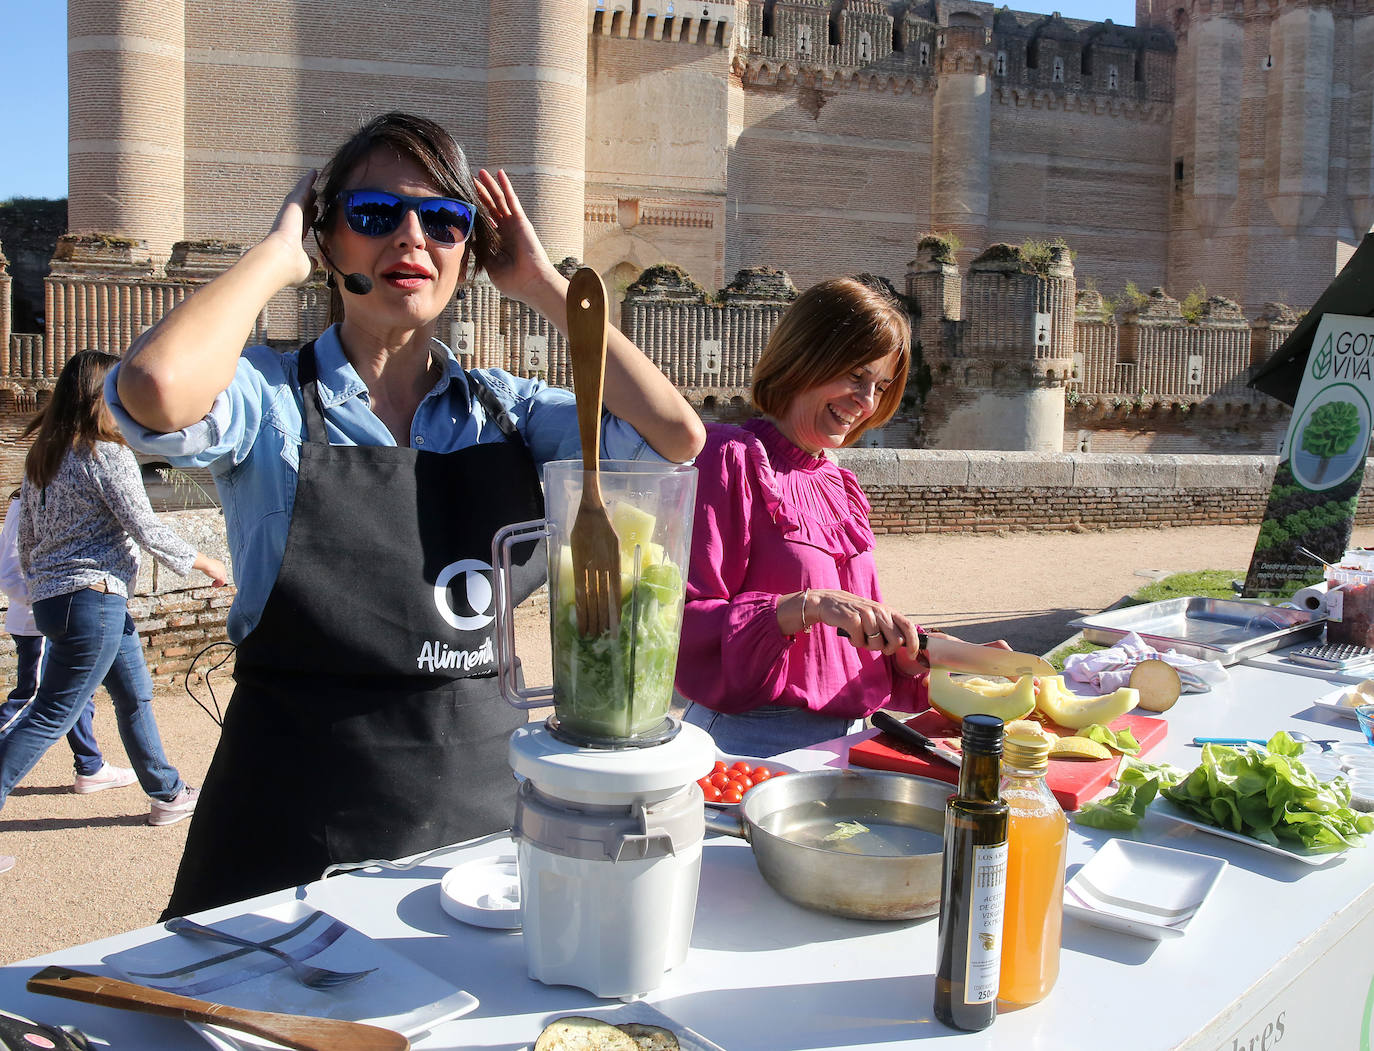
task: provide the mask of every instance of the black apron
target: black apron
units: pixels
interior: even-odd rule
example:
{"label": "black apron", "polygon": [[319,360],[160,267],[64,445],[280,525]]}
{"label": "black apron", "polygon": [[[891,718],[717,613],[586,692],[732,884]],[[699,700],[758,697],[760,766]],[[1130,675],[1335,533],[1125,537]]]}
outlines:
{"label": "black apron", "polygon": [[[527,717],[502,699],[495,670],[491,542],[496,530],[510,523],[544,517],[542,494],[533,460],[496,396],[469,375],[471,391],[501,426],[507,440],[440,454],[396,446],[329,446],[317,384],[313,342],[300,351],[299,379],[304,401],[305,440],[300,451],[297,491],[282,564],[259,623],[237,649],[234,693],[192,823],[167,916],[184,914],[316,879],[330,863],[403,856],[510,827],[516,790],[507,758],[507,738]],[[544,545],[529,543],[513,552],[514,600],[528,596],[545,579]]]}

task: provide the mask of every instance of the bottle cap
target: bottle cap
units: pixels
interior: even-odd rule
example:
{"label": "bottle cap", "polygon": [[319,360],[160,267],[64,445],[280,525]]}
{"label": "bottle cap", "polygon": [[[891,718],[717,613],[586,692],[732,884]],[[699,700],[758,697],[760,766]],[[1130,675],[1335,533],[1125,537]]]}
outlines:
{"label": "bottle cap", "polygon": [[977,752],[987,755],[1000,755],[1002,751],[1003,720],[995,716],[983,714],[971,714],[962,719],[962,748],[965,753]]}
{"label": "bottle cap", "polygon": [[1042,770],[1047,768],[1050,745],[1049,739],[1040,734],[1024,730],[1014,732],[1007,735],[1004,742],[1003,761],[1004,765],[1027,770]]}

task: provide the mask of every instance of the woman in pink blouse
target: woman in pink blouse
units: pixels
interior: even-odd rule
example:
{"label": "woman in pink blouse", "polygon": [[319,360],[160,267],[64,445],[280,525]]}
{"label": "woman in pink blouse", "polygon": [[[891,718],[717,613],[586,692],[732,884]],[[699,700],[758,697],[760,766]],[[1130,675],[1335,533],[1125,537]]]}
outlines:
{"label": "woman in pink blouse", "polygon": [[876,575],[868,503],[853,473],[827,459],[826,450],[852,445],[867,429],[887,423],[899,406],[910,366],[910,325],[905,311],[889,294],[855,279],[838,278],[811,287],[786,311],[754,370],[752,398],[765,417],[738,426],[712,425],[699,458],[697,506],[676,686],[689,703],[684,718],[706,729],[725,752],[763,757],[845,734],[878,707],[918,712],[928,706],[925,662],[919,658],[918,626],[883,602]]}

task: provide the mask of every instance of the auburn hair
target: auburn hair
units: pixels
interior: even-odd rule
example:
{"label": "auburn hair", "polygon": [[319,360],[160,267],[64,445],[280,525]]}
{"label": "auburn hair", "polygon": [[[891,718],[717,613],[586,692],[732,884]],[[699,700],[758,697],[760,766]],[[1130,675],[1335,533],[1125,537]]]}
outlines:
{"label": "auburn hair", "polygon": [[25,476],[34,485],[42,489],[55,477],[66,454],[73,450],[92,451],[98,440],[126,444],[105,404],[104,389],[106,377],[119,359],[114,355],[94,350],[84,350],[76,354],[64,365],[46,405],[24,430],[23,436],[36,435],[25,459]]}
{"label": "auburn hair", "polygon": [[[477,195],[475,182],[463,150],[444,128],[432,120],[400,111],[392,111],[373,118],[339,147],[321,171],[317,184],[318,218],[314,224],[317,237],[329,238],[337,211],[335,203],[354,172],[378,149],[388,148],[398,157],[411,160],[419,166],[444,196],[457,198],[473,205],[475,212],[473,228],[463,246],[467,253],[465,279],[483,268],[500,251],[500,240],[493,220]],[[331,279],[329,318],[331,323],[343,320],[343,304],[341,295]]]}
{"label": "auburn hair", "polygon": [[784,417],[793,396],[834,380],[867,363],[896,352],[899,360],[890,384],[880,396],[876,412],[846,435],[843,445],[851,445],[866,431],[888,423],[900,406],[909,371],[911,335],[910,320],[903,306],[886,290],[855,278],[844,277],[825,280],[801,293],[783,315],[754,368],[751,395],[757,409],[774,419]]}

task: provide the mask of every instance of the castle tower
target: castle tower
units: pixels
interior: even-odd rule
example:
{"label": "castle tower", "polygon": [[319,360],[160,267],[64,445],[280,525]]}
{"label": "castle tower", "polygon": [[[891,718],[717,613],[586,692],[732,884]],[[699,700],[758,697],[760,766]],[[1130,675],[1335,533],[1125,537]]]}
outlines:
{"label": "castle tower", "polygon": [[989,219],[991,95],[990,75],[994,58],[991,48],[991,30],[972,12],[955,12],[937,38],[938,65],[933,118],[934,154],[931,177],[931,225],[937,232],[956,234],[967,253],[977,253],[987,244]]}
{"label": "castle tower", "polygon": [[932,445],[938,448],[1062,452],[1064,429],[1064,390],[1073,369],[1075,302],[1075,279],[1068,249],[1061,244],[1049,247],[1044,258],[1028,259],[1016,245],[994,244],[973,261],[967,274],[966,319],[958,325],[956,345],[950,351],[938,400],[940,418],[927,421]]}
{"label": "castle tower", "polygon": [[69,162],[69,232],[102,233],[133,237],[146,241],[155,260],[166,259],[173,243],[184,236],[184,123],[185,109],[184,0],[68,0]]}
{"label": "castle tower", "polygon": [[1320,0],[1284,0],[1264,6],[1196,3],[1175,11],[1173,29],[1178,43],[1173,141],[1173,203],[1168,242],[1167,286],[1191,291],[1200,285],[1257,309],[1265,301],[1312,302],[1353,252],[1374,217],[1374,12],[1367,4],[1333,5]]}
{"label": "castle tower", "polygon": [[490,3],[487,122],[489,164],[500,164],[516,181],[523,204],[551,259],[583,258],[588,38],[588,5],[570,0],[494,0]]}

